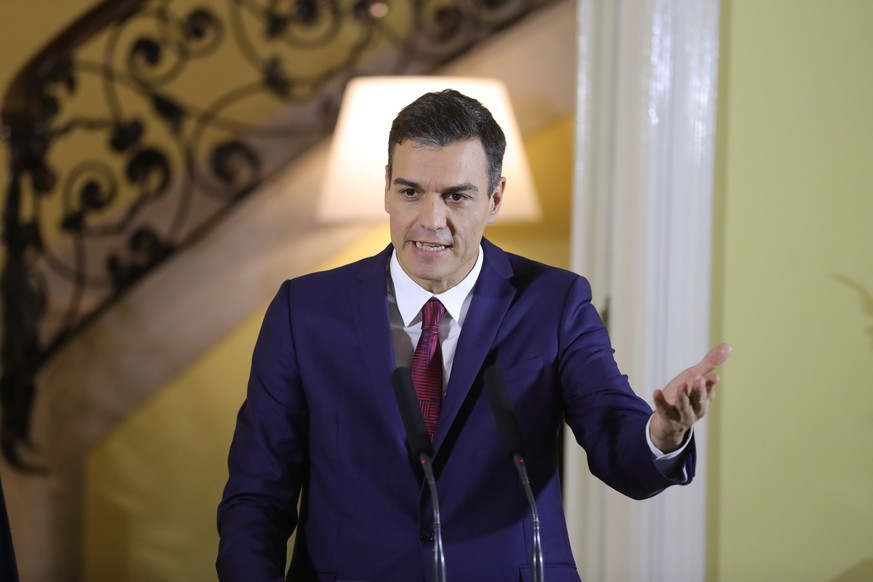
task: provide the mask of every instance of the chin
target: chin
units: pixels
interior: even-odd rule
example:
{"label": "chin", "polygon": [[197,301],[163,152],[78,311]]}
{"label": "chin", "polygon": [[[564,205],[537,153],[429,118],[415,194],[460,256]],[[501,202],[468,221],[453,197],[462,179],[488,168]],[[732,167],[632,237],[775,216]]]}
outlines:
{"label": "chin", "polygon": [[415,278],[430,283],[438,283],[445,280],[442,276],[431,271],[419,271],[415,273]]}

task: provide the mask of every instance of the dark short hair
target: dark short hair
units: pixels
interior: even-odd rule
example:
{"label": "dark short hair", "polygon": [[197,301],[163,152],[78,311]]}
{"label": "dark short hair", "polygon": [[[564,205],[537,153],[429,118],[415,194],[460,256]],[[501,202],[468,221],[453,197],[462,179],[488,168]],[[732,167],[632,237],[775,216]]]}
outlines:
{"label": "dark short hair", "polygon": [[476,138],[480,139],[485,151],[488,167],[489,187],[488,196],[492,194],[500,181],[506,142],[503,131],[493,118],[489,110],[478,101],[451,89],[424,94],[413,102],[402,109],[394,120],[389,134],[387,171],[391,176],[394,148],[405,140],[409,139],[418,143],[434,147],[444,147],[451,144]]}

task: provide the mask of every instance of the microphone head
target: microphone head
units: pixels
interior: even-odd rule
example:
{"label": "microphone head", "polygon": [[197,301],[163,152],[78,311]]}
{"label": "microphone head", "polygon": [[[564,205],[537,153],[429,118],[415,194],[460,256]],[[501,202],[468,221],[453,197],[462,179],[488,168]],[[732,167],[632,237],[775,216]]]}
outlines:
{"label": "microphone head", "polygon": [[413,385],[411,373],[407,367],[398,367],[392,374],[392,385],[407,435],[406,443],[409,454],[416,462],[420,461],[422,454],[432,457],[433,453],[432,445],[427,433],[418,398]]}
{"label": "microphone head", "polygon": [[512,409],[503,372],[498,366],[494,365],[485,370],[484,375],[485,388],[491,401],[492,409],[507,455],[512,458],[517,454],[524,457],[524,445],[521,430],[517,418]]}

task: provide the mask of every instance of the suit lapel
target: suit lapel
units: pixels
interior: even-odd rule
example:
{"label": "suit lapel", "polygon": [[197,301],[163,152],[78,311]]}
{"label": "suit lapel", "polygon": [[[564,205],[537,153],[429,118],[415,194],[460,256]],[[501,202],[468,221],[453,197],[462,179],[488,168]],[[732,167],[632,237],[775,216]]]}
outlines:
{"label": "suit lapel", "polygon": [[443,404],[438,429],[434,442],[438,455],[441,446],[450,434],[459,431],[466,417],[459,414],[494,342],[498,330],[515,296],[515,289],[508,280],[512,273],[506,254],[483,238],[482,244],[485,254],[482,270],[473,291],[473,298],[462,329],[455,354],[450,378]]}
{"label": "suit lapel", "polygon": [[[505,253],[483,238],[484,260],[482,270],[473,291],[473,298],[458,343],[434,444],[437,456],[443,457],[450,452],[452,444],[467,417],[462,410],[491,349],[500,326],[517,292],[510,282],[512,271]],[[357,305],[354,314],[357,336],[374,392],[374,397],[397,438],[402,442],[406,437],[391,386],[391,375],[395,366],[387,299],[387,266],[392,248],[390,244],[386,250],[365,263],[356,285],[350,286],[348,298],[351,305]],[[441,446],[446,450],[441,454]]]}

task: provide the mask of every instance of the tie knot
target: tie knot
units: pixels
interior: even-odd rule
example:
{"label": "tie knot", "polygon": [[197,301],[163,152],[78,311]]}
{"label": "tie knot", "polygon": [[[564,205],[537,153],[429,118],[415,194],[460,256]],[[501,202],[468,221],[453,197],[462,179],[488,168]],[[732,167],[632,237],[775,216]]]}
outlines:
{"label": "tie knot", "polygon": [[431,298],[425,305],[422,310],[422,327],[427,328],[438,327],[441,320],[445,312],[445,308],[439,300],[435,298]]}

